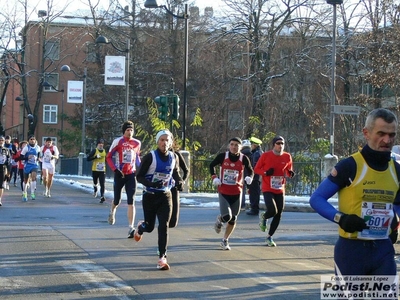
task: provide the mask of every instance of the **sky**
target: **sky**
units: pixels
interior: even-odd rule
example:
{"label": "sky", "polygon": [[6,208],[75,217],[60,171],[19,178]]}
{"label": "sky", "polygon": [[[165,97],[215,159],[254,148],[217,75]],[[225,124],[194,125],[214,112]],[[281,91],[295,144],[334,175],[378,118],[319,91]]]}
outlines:
{"label": "sky", "polygon": [[[55,4],[61,7],[67,3],[71,3],[68,8],[69,12],[77,9],[86,7],[87,0],[70,0],[62,1],[52,0]],[[201,12],[206,6],[213,6],[214,10],[223,4],[222,0],[190,0],[189,3],[195,3],[199,7]],[[29,0],[27,5],[33,5],[33,6],[37,5],[38,10],[42,9],[46,9],[47,5],[46,6],[47,0]],[[99,0],[105,8],[106,8],[111,0]],[[120,0],[121,6],[128,5],[132,2],[128,0]],[[159,0],[156,2],[160,5],[165,4],[165,0]],[[97,0],[91,0],[92,3],[96,3]],[[140,2],[144,4],[145,0],[139,0]],[[16,0],[10,0],[13,1],[18,1]]]}

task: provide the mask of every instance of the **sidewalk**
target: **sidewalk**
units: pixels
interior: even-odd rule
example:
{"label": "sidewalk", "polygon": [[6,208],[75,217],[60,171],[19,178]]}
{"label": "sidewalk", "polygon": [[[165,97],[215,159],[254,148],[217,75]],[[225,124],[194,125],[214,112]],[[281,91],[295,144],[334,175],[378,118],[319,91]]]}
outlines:
{"label": "sidewalk", "polygon": [[[217,192],[213,193],[180,193],[181,205],[184,206],[206,207],[210,208],[219,206]],[[76,188],[84,190],[89,193],[93,193],[93,183],[91,177],[71,175],[62,175],[56,174],[54,180],[64,184],[68,184]],[[285,198],[286,203],[285,208],[285,212],[315,212],[309,205],[309,196],[294,196],[286,195]],[[105,195],[106,199],[113,199],[113,179],[106,179],[106,190]],[[136,201],[141,201],[143,189],[143,185],[138,184],[136,196]],[[265,210],[265,205],[261,195],[260,204],[260,209]],[[337,207],[337,199],[333,198],[330,202]],[[249,204],[248,195],[246,195],[246,207],[248,208]],[[123,199],[127,196],[123,193]]]}

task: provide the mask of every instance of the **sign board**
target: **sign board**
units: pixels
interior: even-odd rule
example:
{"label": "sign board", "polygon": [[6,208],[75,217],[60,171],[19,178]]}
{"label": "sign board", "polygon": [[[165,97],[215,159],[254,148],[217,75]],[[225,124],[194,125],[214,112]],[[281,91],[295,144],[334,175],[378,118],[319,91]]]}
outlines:
{"label": "sign board", "polygon": [[83,102],[83,81],[73,81],[69,80],[68,82],[67,95],[67,102],[69,103],[82,104]]}
{"label": "sign board", "polygon": [[120,85],[124,86],[125,84],[125,56],[106,56],[105,59],[105,73],[104,84],[107,85]]}
{"label": "sign board", "polygon": [[335,105],[334,108],[334,113],[337,114],[344,114],[355,115],[359,115],[360,113],[361,108],[357,106],[336,105]]}

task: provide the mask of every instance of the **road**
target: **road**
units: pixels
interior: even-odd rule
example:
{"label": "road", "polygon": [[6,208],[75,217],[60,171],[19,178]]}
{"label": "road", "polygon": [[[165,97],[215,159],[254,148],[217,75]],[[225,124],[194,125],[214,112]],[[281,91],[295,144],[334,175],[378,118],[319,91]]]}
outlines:
{"label": "road", "polygon": [[[280,227],[275,235],[276,249],[264,246],[265,233],[258,230],[258,218],[244,214],[240,215],[237,227],[230,241],[232,251],[224,251],[219,248],[221,235],[216,234],[213,227],[218,210],[214,208],[182,207],[180,221],[177,228],[171,229],[169,236],[168,261],[171,266],[171,271],[160,271],[156,269],[157,258],[157,230],[149,234],[145,233],[140,243],[127,238],[126,204],[122,203],[117,212],[115,225],[111,226],[107,223],[109,203],[99,204],[88,192],[56,182],[50,199],[39,195],[35,201],[22,202],[19,189],[12,186],[5,194],[0,212],[0,299],[66,299],[262,299],[279,299],[300,300],[320,299],[320,275],[333,275],[333,246],[337,236],[336,225],[326,221],[314,213],[285,212]],[[143,217],[141,202],[137,202],[137,221]],[[42,191],[43,186],[38,186],[38,196]],[[397,253],[400,246],[395,245]]]}

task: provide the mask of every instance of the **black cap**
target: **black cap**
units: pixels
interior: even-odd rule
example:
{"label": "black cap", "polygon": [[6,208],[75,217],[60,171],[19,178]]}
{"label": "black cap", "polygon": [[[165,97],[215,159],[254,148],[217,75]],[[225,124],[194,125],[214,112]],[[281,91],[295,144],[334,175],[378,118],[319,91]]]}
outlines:
{"label": "black cap", "polygon": [[104,139],[103,138],[99,138],[97,141],[97,144],[101,144],[100,143],[104,144]]}
{"label": "black cap", "polygon": [[48,141],[52,141],[51,137],[47,137],[45,141],[47,142]]}
{"label": "black cap", "polygon": [[127,129],[130,128],[134,129],[133,123],[130,121],[126,121],[122,126],[122,134],[124,134]]}
{"label": "black cap", "polygon": [[234,137],[230,139],[229,142],[230,144],[231,141],[235,141],[239,143],[240,144],[242,144],[242,140],[238,137]]}
{"label": "black cap", "polygon": [[275,144],[277,141],[282,140],[284,143],[284,138],[281,136],[277,136],[273,138],[272,143],[273,144]]}
{"label": "black cap", "polygon": [[8,135],[4,137],[6,138],[4,139],[10,139],[11,141],[11,137],[12,136]]}

